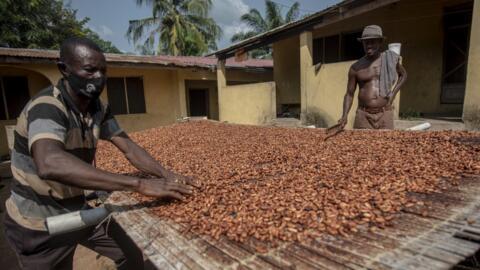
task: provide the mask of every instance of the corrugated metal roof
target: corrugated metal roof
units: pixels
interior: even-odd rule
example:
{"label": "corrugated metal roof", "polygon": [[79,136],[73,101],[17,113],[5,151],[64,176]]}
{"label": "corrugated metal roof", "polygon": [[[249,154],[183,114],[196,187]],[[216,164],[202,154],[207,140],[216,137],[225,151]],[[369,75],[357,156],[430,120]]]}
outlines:
{"label": "corrugated metal roof", "polygon": [[[121,54],[112,54],[106,53],[105,55],[108,63],[128,64],[139,65],[156,65],[168,67],[180,67],[184,68],[193,67],[211,69],[215,69],[217,64],[217,59],[213,57],[176,56],[166,56],[162,55],[154,56],[145,56]],[[55,61],[59,58],[59,51],[55,50],[26,49],[20,48],[0,48],[0,62],[13,62],[34,60]],[[273,66],[273,60],[254,59],[250,59],[241,62],[237,62],[232,58],[227,60],[226,65],[229,68],[256,68],[271,69]]]}

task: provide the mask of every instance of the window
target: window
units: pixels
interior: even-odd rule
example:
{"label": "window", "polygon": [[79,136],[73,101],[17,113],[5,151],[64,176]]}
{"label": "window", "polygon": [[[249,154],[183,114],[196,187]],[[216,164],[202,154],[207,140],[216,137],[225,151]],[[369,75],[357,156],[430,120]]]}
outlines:
{"label": "window", "polygon": [[24,107],[28,102],[30,98],[28,87],[28,81],[27,77],[19,76],[6,76],[4,77],[0,77],[0,120],[7,120],[16,119],[20,114]]}
{"label": "window", "polygon": [[325,37],[324,40],[324,59],[325,63],[329,63],[338,62],[340,59],[340,48],[339,50],[340,42],[340,36],[338,35],[334,36]]}
{"label": "window", "polygon": [[356,39],[361,36],[361,31],[355,31],[357,32],[343,33],[336,35],[325,37],[318,38],[314,39],[313,44],[313,60],[314,64],[323,63],[332,63],[336,62],[345,61],[355,60],[361,58],[364,54],[363,47],[361,43]]}
{"label": "window", "polygon": [[319,63],[324,63],[324,39],[322,38],[318,38],[313,40],[313,59],[314,65],[318,64]]}
{"label": "window", "polygon": [[107,78],[107,90],[108,100],[111,111],[114,115],[125,114],[137,114],[146,112],[144,92],[143,83],[143,79],[139,77],[124,77],[120,78]]}
{"label": "window", "polygon": [[362,43],[358,41],[358,38],[362,36],[360,30],[359,32],[347,33],[342,34],[342,39],[341,43],[342,47],[341,51],[342,53],[342,61],[346,61],[357,60],[364,56],[364,51]]}

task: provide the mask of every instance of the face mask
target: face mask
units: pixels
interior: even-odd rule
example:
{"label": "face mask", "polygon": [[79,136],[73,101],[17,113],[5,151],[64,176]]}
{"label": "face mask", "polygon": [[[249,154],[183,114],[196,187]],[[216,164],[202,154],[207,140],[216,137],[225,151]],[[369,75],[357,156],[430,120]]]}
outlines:
{"label": "face mask", "polygon": [[90,99],[94,99],[99,97],[105,85],[105,77],[96,78],[92,79],[88,79],[82,78],[72,73],[65,78],[74,92],[78,94],[82,95]]}

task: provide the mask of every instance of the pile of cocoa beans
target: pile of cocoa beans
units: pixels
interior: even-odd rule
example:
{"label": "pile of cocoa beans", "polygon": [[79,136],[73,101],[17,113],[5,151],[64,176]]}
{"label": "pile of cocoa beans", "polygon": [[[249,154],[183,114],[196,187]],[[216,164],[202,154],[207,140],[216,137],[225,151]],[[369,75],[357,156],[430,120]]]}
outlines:
{"label": "pile of cocoa beans", "polygon": [[[397,213],[406,207],[422,202],[411,198],[408,194],[442,192],[450,186],[458,184],[464,175],[480,175],[480,133],[460,131],[423,132],[387,131],[347,131],[326,141],[324,130],[315,129],[261,127],[225,124],[205,121],[181,123],[130,134],[131,138],[143,147],[165,167],[178,173],[194,178],[201,186],[185,202],[172,202],[153,207],[152,211],[160,217],[169,219],[196,233],[205,234],[217,238],[224,236],[232,240],[242,242],[251,237],[270,243],[282,241],[302,241],[323,233],[347,235],[357,230],[358,226],[363,225],[378,228],[389,226]],[[113,145],[107,142],[100,142],[97,154],[97,167],[108,171],[125,174],[139,174]],[[141,202],[153,200],[137,194],[132,194]]]}

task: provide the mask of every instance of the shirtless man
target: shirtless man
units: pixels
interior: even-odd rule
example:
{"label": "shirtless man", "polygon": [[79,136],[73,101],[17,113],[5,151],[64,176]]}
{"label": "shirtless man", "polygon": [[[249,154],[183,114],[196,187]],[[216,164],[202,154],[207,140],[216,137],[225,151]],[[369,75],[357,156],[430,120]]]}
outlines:
{"label": "shirtless man", "polygon": [[[407,74],[404,68],[400,63],[398,55],[390,51],[381,52],[380,50],[384,40],[381,27],[374,25],[366,26],[359,41],[363,43],[365,56],[352,65],[349,71],[348,78],[347,92],[344,98],[343,109],[343,114],[338,123],[339,128],[343,129],[347,123],[348,114],[352,105],[355,91],[358,83],[360,91],[358,97],[358,104],[354,125],[354,129],[393,129],[393,102],[397,94],[407,78]],[[389,75],[387,79],[381,79],[381,72]]]}

